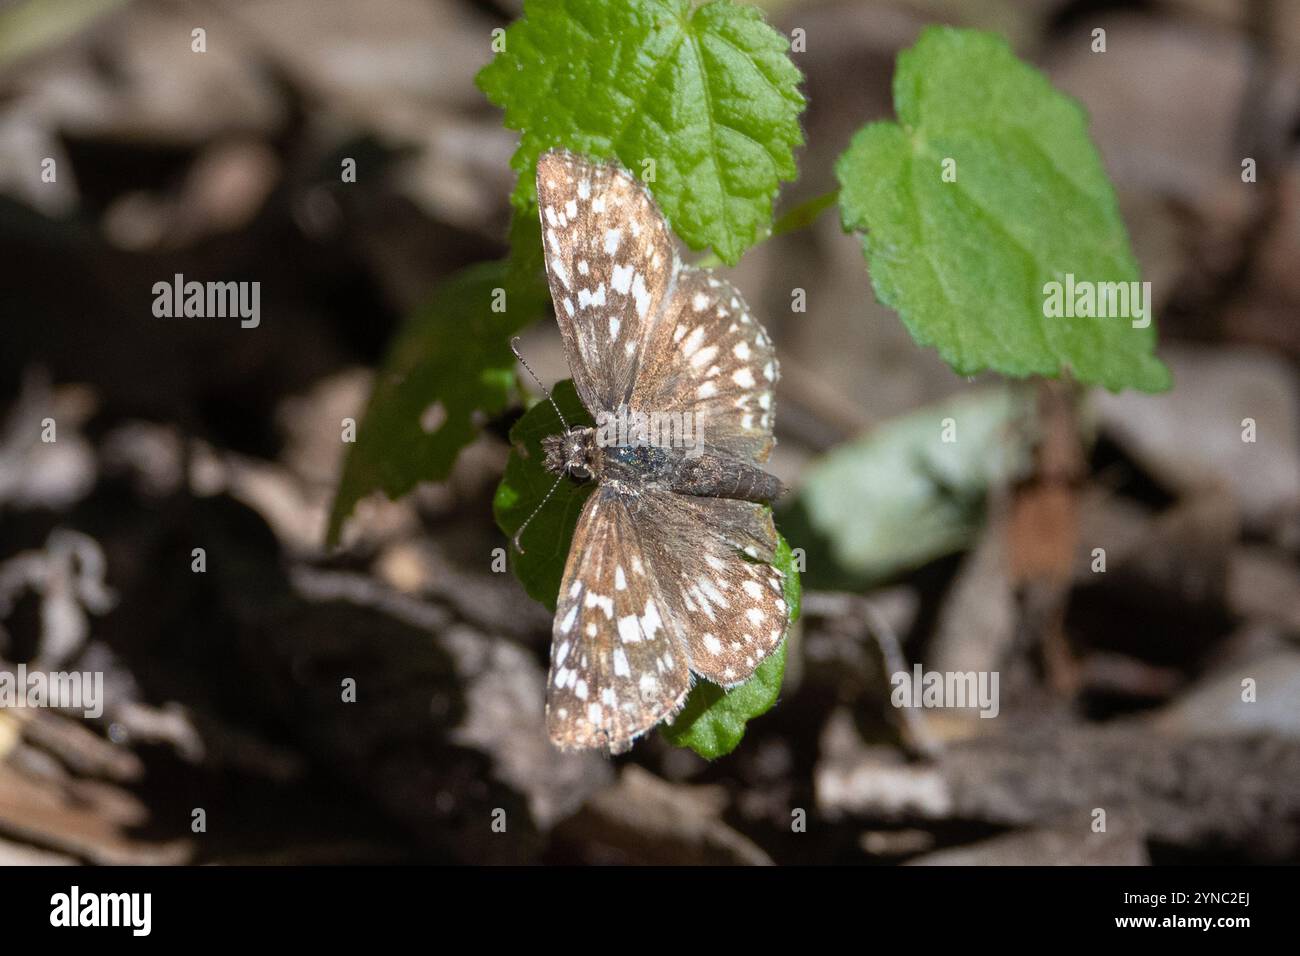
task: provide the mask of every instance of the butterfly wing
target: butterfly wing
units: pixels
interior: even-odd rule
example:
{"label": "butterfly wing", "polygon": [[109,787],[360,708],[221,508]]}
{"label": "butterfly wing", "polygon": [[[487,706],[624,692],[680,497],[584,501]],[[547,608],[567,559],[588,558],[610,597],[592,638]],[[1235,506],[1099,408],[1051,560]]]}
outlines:
{"label": "butterfly wing", "polygon": [[668,298],[678,265],[666,223],[644,187],[626,170],[615,164],[594,164],[577,155],[561,151],[543,153],[537,164],[537,193],[548,282],[572,377],[580,397],[591,412],[613,411],[627,401],[644,346],[647,328]]}
{"label": "butterfly wing", "polygon": [[781,570],[746,557],[745,551],[769,561],[777,538],[769,509],[755,503],[726,499],[691,497],[652,488],[641,495],[641,512],[653,517],[656,540],[664,543],[650,558],[659,583],[669,628],[680,635],[686,650],[691,671],[727,688],[749,679],[758,665],[778,646],[787,629],[788,615]]}
{"label": "butterfly wing", "polygon": [[704,270],[682,268],[661,314],[650,329],[643,360],[629,405],[634,410],[691,413],[702,432],[705,448],[757,463],[765,462],[773,446],[774,386],[780,372],[771,339],[750,312],[739,292],[728,282]]}
{"label": "butterfly wing", "polygon": [[679,629],[669,628],[667,608],[660,593],[656,556],[663,547],[645,543],[642,522],[655,513],[632,514],[641,501],[602,485],[588,499],[577,525],[562,580],[554,623],[547,697],[547,727],[552,742],[563,749],[598,748],[617,753],[629,748],[633,739],[680,709],[690,686],[688,660]]}

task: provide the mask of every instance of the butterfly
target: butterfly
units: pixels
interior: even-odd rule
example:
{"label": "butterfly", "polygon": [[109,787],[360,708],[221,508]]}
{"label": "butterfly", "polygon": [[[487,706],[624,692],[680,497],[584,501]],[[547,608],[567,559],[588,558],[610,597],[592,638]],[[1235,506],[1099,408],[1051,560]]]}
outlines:
{"label": "butterfly", "polygon": [[772,341],[731,284],[705,270],[681,264],[665,219],[644,186],[617,163],[596,163],[566,151],[549,151],[537,163],[537,193],[547,279],[575,388],[597,426],[572,427],[543,439],[544,466],[558,478],[596,482],[577,523],[558,594],[547,691],[546,720],[549,737],[558,748],[626,752],[638,736],[680,711],[696,675],[728,688],[746,681],[784,638],[788,617],[782,572],[771,565],[777,540],[769,505],[784,491],[780,482],[760,468],[773,448],[773,389],[779,374]]}

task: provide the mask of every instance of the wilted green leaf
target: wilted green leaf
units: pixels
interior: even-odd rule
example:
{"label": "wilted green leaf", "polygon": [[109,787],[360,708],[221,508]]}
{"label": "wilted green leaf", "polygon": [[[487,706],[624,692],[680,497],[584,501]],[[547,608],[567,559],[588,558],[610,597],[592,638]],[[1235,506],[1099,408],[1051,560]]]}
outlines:
{"label": "wilted green leaf", "polygon": [[[514,380],[514,360],[508,340],[519,329],[544,313],[549,297],[540,275],[510,259],[471,266],[442,282],[429,301],[399,333],[378,375],[354,444],[350,445],[331,514],[327,542],[336,543],[343,523],[359,500],[377,489],[395,500],[420,482],[446,479],[460,450],[476,437],[482,421],[506,408]],[[504,311],[493,311],[494,301],[501,301],[498,290],[504,290]]]}
{"label": "wilted green leaf", "polygon": [[965,394],[881,425],[860,438],[840,446],[809,468],[787,524],[795,529],[807,522],[810,572],[821,562],[815,556],[814,537],[830,545],[827,557],[848,580],[839,580],[825,567],[818,571],[836,585],[873,583],[964,547],[981,524],[984,493],[990,485],[1012,478],[1030,464],[1031,430],[1029,406],[1018,389],[997,388]]}
{"label": "wilted green leaf", "polygon": [[[627,168],[644,177],[677,234],[695,250],[711,244],[721,259],[731,264],[766,232],[778,183],[796,175],[792,149],[803,141],[798,119],[805,103],[797,88],[802,76],[786,55],[788,41],[765,23],[757,10],[720,0],[694,8],[689,0],[527,0],[522,18],[507,29],[504,49],[476,78],[488,99],[505,110],[505,125],[521,132],[520,146],[511,163],[520,175],[514,198],[519,209],[535,201],[533,177],[538,156],[557,145],[600,158],[617,157]],[[645,176],[645,160],[654,160],[653,179]]]}
{"label": "wilted green leaf", "polygon": [[[1091,282],[1129,282],[1140,278],[1112,188],[1088,134],[1085,112],[994,36],[970,30],[930,28],[913,48],[900,54],[892,86],[898,122],[876,122],[859,131],[837,165],[844,227],[861,231],[874,289],[882,302],[897,310],[917,342],[936,346],[944,359],[962,375],[991,368],[1013,376],[1071,374],[1079,380],[1118,390],[1129,386],[1155,392],[1169,387],[1168,369],[1153,355],[1156,327],[1134,328],[1129,318],[1046,318],[1044,285],[1070,275]],[[941,176],[945,159],[955,160],[956,182],[945,182]]]}

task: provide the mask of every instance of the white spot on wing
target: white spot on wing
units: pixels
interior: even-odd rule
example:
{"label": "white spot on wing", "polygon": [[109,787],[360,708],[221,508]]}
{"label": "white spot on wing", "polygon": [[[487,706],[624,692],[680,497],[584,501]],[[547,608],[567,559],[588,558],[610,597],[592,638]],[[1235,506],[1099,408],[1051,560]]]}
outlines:
{"label": "white spot on wing", "polygon": [[693,356],[700,347],[703,342],[704,336],[704,329],[700,326],[696,326],[682,344],[682,351],[684,355],[688,357]]}
{"label": "white spot on wing", "polygon": [[697,351],[690,359],[690,364],[696,368],[700,368],[710,362],[717,353],[719,348],[715,345],[711,345]]}
{"label": "white spot on wing", "polygon": [[643,277],[638,272],[635,276],[632,287],[632,294],[634,298],[638,317],[644,319],[648,312],[650,300],[650,296],[645,284]]}
{"label": "white spot on wing", "polygon": [[597,594],[589,591],[584,598],[584,602],[587,607],[599,607],[605,614],[607,618],[613,619],[613,603],[611,598]]}
{"label": "white spot on wing", "polygon": [[591,290],[583,289],[578,289],[578,308],[599,307],[603,307],[606,301],[605,292],[605,286],[603,282]]}
{"label": "white spot on wing", "polygon": [[647,639],[653,639],[656,632],[662,626],[662,622],[658,613],[656,605],[652,599],[648,599],[640,622]]}
{"label": "white spot on wing", "polygon": [[617,626],[620,638],[624,643],[638,643],[641,639],[641,631],[636,615],[629,615],[624,617],[619,618]]}
{"label": "white spot on wing", "polygon": [[566,290],[570,288],[570,281],[562,260],[562,252],[555,229],[547,229],[547,238],[553,253],[553,257],[548,257],[547,263],[550,270],[560,281]]}
{"label": "white spot on wing", "polygon": [[612,275],[611,284],[613,290],[623,295],[627,294],[631,286],[634,270],[631,265],[615,265]]}

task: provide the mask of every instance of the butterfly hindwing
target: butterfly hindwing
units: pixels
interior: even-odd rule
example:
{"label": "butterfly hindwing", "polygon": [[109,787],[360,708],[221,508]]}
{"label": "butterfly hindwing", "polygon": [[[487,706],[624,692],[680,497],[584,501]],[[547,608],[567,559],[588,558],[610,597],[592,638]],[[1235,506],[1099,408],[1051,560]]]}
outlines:
{"label": "butterfly hindwing", "polygon": [[669,626],[681,635],[692,672],[727,688],[749,679],[759,664],[776,648],[785,635],[788,617],[781,571],[746,554],[741,548],[770,561],[776,536],[769,508],[754,503],[714,498],[695,498],[653,489],[642,494],[642,509],[651,514],[662,533],[657,540],[678,542],[654,556],[653,565],[669,615]]}
{"label": "butterfly hindwing", "polygon": [[561,748],[598,748],[617,753],[628,748],[634,738],[677,712],[691,686],[687,655],[678,630],[667,626],[667,608],[659,594],[660,571],[653,566],[651,553],[643,547],[637,521],[631,511],[634,500],[604,486],[591,494],[578,521],[562,580],[554,623],[547,700],[547,725],[551,740]]}

